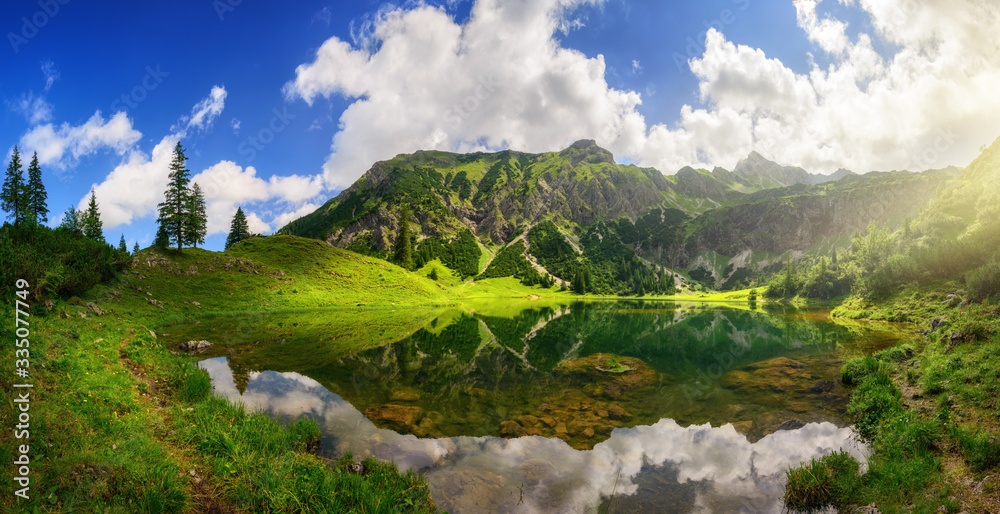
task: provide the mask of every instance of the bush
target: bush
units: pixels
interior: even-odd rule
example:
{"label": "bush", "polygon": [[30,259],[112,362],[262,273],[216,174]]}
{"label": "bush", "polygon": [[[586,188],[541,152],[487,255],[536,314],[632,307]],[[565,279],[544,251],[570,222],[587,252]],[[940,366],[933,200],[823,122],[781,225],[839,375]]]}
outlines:
{"label": "bush", "polygon": [[121,252],[105,243],[94,241],[77,232],[64,229],[52,229],[42,226],[28,227],[5,224],[0,230],[0,262],[5,263],[0,268],[0,290],[9,293],[18,279],[25,279],[30,285],[31,296],[34,301],[55,296],[67,297],[83,293],[98,284],[114,277],[132,261],[126,252]]}
{"label": "bush", "polygon": [[882,363],[874,356],[870,355],[852,359],[845,363],[841,369],[841,380],[846,385],[857,385],[861,383],[864,378],[882,368]]}
{"label": "bush", "polygon": [[870,441],[874,439],[878,427],[885,420],[896,416],[902,412],[899,400],[901,393],[894,385],[888,373],[880,369],[864,377],[857,390],[852,394],[848,408],[848,413],[854,418],[856,430],[861,437]]}
{"label": "bush", "polygon": [[818,459],[812,459],[810,463],[786,470],[787,484],[785,494],[785,505],[791,509],[801,511],[817,511],[830,506],[843,510],[856,501],[857,492],[860,488],[861,480],[859,473],[860,465],[856,459],[844,451],[838,451]]}
{"label": "bush", "polygon": [[987,264],[969,272],[966,277],[966,281],[967,289],[970,299],[974,301],[979,301],[990,298],[1000,296],[1000,259],[994,257]]}
{"label": "bush", "polygon": [[196,402],[202,400],[210,393],[212,388],[210,376],[205,370],[199,369],[185,371],[180,377],[181,383],[180,398],[189,402]]}

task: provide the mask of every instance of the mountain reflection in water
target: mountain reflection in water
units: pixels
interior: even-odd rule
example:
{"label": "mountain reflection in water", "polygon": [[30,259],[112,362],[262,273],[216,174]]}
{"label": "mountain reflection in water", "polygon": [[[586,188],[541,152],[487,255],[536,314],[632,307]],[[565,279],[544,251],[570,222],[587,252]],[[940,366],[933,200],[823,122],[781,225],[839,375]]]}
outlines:
{"label": "mountain reflection in water", "polygon": [[649,425],[614,429],[610,437],[587,450],[576,450],[560,439],[535,436],[512,438],[459,436],[423,439],[377,427],[352,405],[316,381],[298,373],[252,372],[242,394],[238,391],[227,357],[204,360],[199,365],[209,373],[216,393],[253,410],[262,410],[287,420],[304,414],[318,421],[323,432],[322,452],[331,457],[347,453],[393,461],[402,469],[415,469],[425,476],[437,506],[450,512],[571,512],[594,511],[602,502],[613,511],[704,512],[781,512],[785,470],[790,466],[842,448],[863,460],[864,450],[855,440],[853,430],[827,422],[811,423],[794,430],[778,430],[752,443],[730,424],[714,427],[709,424],[682,427],[669,418]]}

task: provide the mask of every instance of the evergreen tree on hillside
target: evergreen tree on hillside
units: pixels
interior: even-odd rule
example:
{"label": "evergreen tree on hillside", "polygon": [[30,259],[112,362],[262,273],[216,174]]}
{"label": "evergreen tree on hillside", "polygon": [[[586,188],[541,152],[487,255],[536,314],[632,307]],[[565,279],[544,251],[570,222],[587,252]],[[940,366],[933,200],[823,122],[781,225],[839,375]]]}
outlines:
{"label": "evergreen tree on hillside", "polygon": [[41,176],[41,170],[38,161],[37,152],[34,152],[31,162],[28,168],[28,180],[26,188],[27,220],[34,224],[44,224],[47,219],[49,211],[47,207],[47,194]]}
{"label": "evergreen tree on hillside", "polygon": [[196,248],[199,243],[204,243],[207,232],[207,219],[205,197],[198,183],[194,183],[190,189],[189,196],[188,215],[186,219],[185,235],[186,243]]}
{"label": "evergreen tree on hillside", "polygon": [[190,179],[190,171],[185,167],[186,159],[182,145],[178,141],[174,150],[174,156],[169,167],[170,171],[168,186],[165,192],[165,200],[158,205],[159,212],[157,222],[164,230],[168,238],[169,243],[176,243],[178,251],[181,251],[183,245],[191,240],[185,233],[191,224],[189,218],[191,202],[188,186]]}
{"label": "evergreen tree on hillside", "polygon": [[409,270],[413,267],[412,250],[412,242],[410,236],[410,229],[409,225],[410,211],[408,206],[404,205],[400,212],[399,228],[397,234],[394,251],[394,261],[402,267]]}
{"label": "evergreen tree on hillside", "polygon": [[225,250],[229,249],[234,245],[250,237],[250,234],[247,219],[240,206],[235,214],[231,224],[231,229],[227,238],[225,246]]}
{"label": "evergreen tree on hillside", "polygon": [[157,230],[153,245],[159,248],[166,249],[170,243],[169,236],[166,229],[164,225],[160,224]]}
{"label": "evergreen tree on hillside", "polygon": [[5,176],[0,194],[0,206],[8,213],[7,218],[12,220],[14,225],[19,225],[25,221],[28,207],[26,199],[27,193],[24,181],[19,149],[15,145]]}
{"label": "evergreen tree on hillside", "polygon": [[76,210],[72,205],[66,211],[59,227],[74,232],[82,232],[81,212]]}
{"label": "evergreen tree on hillside", "polygon": [[135,242],[133,248],[132,253],[133,255],[137,254],[140,250],[138,243],[139,242]]}
{"label": "evergreen tree on hillside", "polygon": [[96,198],[95,190],[92,190],[88,208],[84,211],[82,221],[82,228],[84,236],[92,240],[104,243],[106,242],[103,233],[103,223],[100,218],[100,214]]}
{"label": "evergreen tree on hillside", "polygon": [[127,253],[128,251],[126,242],[123,234],[122,233],[118,247],[118,250],[122,252]]}

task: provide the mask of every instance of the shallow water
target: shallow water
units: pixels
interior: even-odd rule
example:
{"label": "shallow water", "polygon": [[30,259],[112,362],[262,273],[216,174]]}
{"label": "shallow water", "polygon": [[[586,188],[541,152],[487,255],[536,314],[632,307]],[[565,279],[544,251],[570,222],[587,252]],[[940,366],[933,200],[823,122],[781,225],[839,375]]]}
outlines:
{"label": "shallow water", "polygon": [[901,336],[889,327],[836,324],[820,311],[753,310],[653,302],[606,302],[512,308],[435,312],[420,329],[384,346],[352,351],[345,335],[308,330],[309,337],[296,338],[294,329],[281,333],[280,350],[250,327],[303,326],[305,318],[346,315],[333,312],[303,313],[227,327],[233,320],[205,320],[199,325],[169,330],[179,339],[210,330],[224,355],[202,361],[218,394],[289,419],[305,414],[319,421],[324,433],[321,451],[328,455],[372,455],[424,473],[437,505],[451,512],[579,512],[604,507],[614,512],[780,512],[786,467],[842,448],[862,457],[845,414],[846,395],[836,376],[844,355],[879,349]]}

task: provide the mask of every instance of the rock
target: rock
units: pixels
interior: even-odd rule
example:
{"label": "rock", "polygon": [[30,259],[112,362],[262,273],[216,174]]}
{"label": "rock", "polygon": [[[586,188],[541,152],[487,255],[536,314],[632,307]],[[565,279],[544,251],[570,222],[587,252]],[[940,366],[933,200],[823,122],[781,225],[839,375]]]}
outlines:
{"label": "rock", "polygon": [[594,429],[590,427],[586,427],[581,433],[582,436],[586,438],[590,438],[594,437],[595,433]]}
{"label": "rock", "polygon": [[873,504],[868,505],[856,508],[853,512],[855,514],[880,514],[880,510]]}
{"label": "rock", "polygon": [[355,462],[349,463],[346,469],[349,472],[355,474],[365,474],[367,470],[366,466],[361,462]]}
{"label": "rock", "polygon": [[77,296],[73,296],[66,302],[70,305],[76,305],[80,304],[82,300]]}
{"label": "rock", "polygon": [[392,404],[385,404],[387,405],[368,407],[365,411],[365,416],[377,425],[383,425],[400,430],[411,430],[417,420],[422,412],[422,408],[415,406],[404,406]]}
{"label": "rock", "polygon": [[964,308],[968,306],[971,303],[967,300],[963,300],[959,306],[960,308]]}
{"label": "rock", "polygon": [[775,431],[788,430],[795,430],[803,427],[806,425],[801,421],[793,419],[792,420],[788,420],[778,425]]}
{"label": "rock", "polygon": [[49,299],[44,300],[44,302],[47,311],[51,311],[54,307],[54,303]]}
{"label": "rock", "polygon": [[616,404],[612,404],[608,406],[608,418],[615,420],[625,420],[629,419],[633,416],[624,409]]}
{"label": "rock", "polygon": [[153,330],[149,330],[149,332],[150,336],[154,339],[158,338]]}
{"label": "rock", "polygon": [[519,424],[525,427],[532,427],[536,426],[539,422],[539,418],[532,415],[523,415],[516,418]]}
{"label": "rock", "polygon": [[201,304],[199,302],[195,301],[191,301],[190,303],[195,306],[198,307],[200,307]]}
{"label": "rock", "polygon": [[515,438],[524,436],[525,434],[524,428],[516,421],[510,420],[501,422],[501,436],[508,438]]}
{"label": "rock", "polygon": [[534,485],[542,482],[546,482],[550,481],[558,476],[558,471],[552,463],[546,460],[536,458],[527,460],[518,465],[514,470],[523,477],[526,485]]}
{"label": "rock", "polygon": [[833,389],[834,385],[833,381],[827,380],[822,381],[818,381],[812,386],[810,390],[815,393],[819,393],[828,392]]}
{"label": "rock", "polygon": [[801,369],[805,367],[805,364],[795,360],[785,357],[778,357],[767,360],[754,363],[745,367],[745,369],[752,370],[756,370],[770,368],[784,368]]}
{"label": "rock", "polygon": [[190,341],[179,344],[179,348],[184,351],[199,351],[204,350],[213,346],[214,345],[206,340],[196,341],[191,339]]}
{"label": "rock", "polygon": [[956,331],[951,334],[950,338],[952,342],[958,341],[963,339],[963,335],[961,331]]}
{"label": "rock", "polygon": [[420,392],[414,389],[410,388],[403,388],[395,390],[391,393],[390,401],[414,401],[419,400],[421,396]]}
{"label": "rock", "polygon": [[735,430],[742,435],[746,435],[750,433],[754,426],[754,422],[751,420],[741,421],[732,423]]}
{"label": "rock", "polygon": [[557,423],[552,417],[548,416],[543,416],[539,418],[539,422],[540,421],[550,428],[554,427],[558,424]]}
{"label": "rock", "polygon": [[957,296],[953,296],[948,300],[947,305],[948,308],[952,308],[956,307],[961,304],[962,299]]}
{"label": "rock", "polygon": [[934,319],[933,319],[931,323],[932,329],[935,329],[942,325],[944,321],[942,317],[938,317]]}

